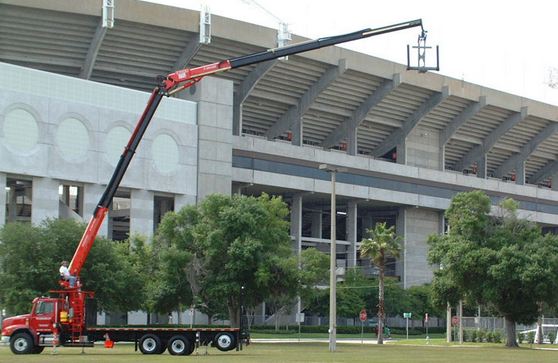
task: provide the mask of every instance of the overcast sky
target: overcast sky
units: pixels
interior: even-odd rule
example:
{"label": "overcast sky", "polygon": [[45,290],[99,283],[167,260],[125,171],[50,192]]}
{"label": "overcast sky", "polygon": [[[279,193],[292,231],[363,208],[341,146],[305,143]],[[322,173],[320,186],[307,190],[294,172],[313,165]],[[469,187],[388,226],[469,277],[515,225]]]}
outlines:
{"label": "overcast sky", "polygon": [[[204,4],[209,6],[211,13],[274,28],[278,23],[277,18],[289,24],[292,33],[311,38],[341,34],[366,28],[374,28],[410,20],[421,18],[428,33],[427,45],[440,45],[441,74],[558,106],[558,90],[548,87],[550,69],[558,67],[558,1],[540,0],[523,1],[513,0],[469,0],[465,1],[437,0],[386,0],[382,1],[368,0],[255,0],[189,0],[148,0],[154,2],[197,10]],[[417,28],[348,43],[341,46],[400,63],[406,64],[406,44],[416,45],[418,32]],[[434,62],[436,57],[427,55],[427,63]],[[558,81],[558,70],[554,81]],[[180,19],[168,19],[175,22]]]}

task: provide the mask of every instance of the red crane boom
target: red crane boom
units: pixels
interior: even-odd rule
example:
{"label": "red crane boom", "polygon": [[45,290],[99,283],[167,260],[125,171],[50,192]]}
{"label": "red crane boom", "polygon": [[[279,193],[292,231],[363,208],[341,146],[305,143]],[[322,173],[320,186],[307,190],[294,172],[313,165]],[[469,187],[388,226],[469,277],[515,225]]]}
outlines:
{"label": "red crane boom", "polygon": [[373,29],[369,28],[355,32],[336,36],[326,37],[286,46],[279,48],[275,48],[198,67],[179,70],[159,79],[159,83],[152,92],[146,107],[135,128],[123,152],[112,176],[96,208],[76,250],[69,267],[70,273],[75,276],[79,275],[109,208],[111,202],[141,139],[163,96],[168,96],[191,86],[206,76],[249,65],[342,43],[419,26],[422,30],[422,19],[410,21]]}

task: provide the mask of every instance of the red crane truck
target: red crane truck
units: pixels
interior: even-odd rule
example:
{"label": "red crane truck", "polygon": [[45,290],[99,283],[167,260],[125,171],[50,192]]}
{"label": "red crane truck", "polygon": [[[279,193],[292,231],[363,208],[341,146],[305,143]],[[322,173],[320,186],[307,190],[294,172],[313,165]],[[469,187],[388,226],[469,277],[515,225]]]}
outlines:
{"label": "red crane truck", "polygon": [[[76,285],[71,288],[68,281],[60,280],[60,290],[50,291],[52,297],[38,297],[33,300],[31,313],[4,319],[2,325],[2,337],[9,340],[11,351],[16,354],[37,354],[42,352],[45,346],[62,346],[85,347],[93,346],[94,342],[104,341],[106,347],[112,347],[113,342],[135,342],[135,348],[146,354],[161,354],[167,349],[171,355],[187,355],[192,353],[196,345],[212,345],[222,351],[241,349],[243,342],[249,342],[249,335],[242,327],[238,328],[166,328],[150,327],[140,328],[130,327],[114,328],[99,326],[87,326],[85,317],[86,299],[93,297],[93,292],[83,290],[79,275],[110,206],[112,200],[143,136],[162,98],[183,90],[197,83],[205,76],[266,61],[346,42],[419,26],[422,30],[422,21],[419,19],[374,29],[367,29],[343,35],[327,37],[263,51],[198,67],[179,70],[166,76],[158,77],[158,83],[152,92],[148,102],[122,154],[110,180],[77,247],[69,266],[70,274],[77,277]],[[423,28],[421,36],[426,36]]]}

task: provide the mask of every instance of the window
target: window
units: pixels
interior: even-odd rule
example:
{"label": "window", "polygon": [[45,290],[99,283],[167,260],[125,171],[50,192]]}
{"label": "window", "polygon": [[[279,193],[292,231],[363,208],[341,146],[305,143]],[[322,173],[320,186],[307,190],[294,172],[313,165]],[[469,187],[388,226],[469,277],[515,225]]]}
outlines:
{"label": "window", "polygon": [[109,212],[108,222],[109,222],[108,228],[109,238],[116,241],[121,241],[128,238],[130,231],[130,213],[131,199],[130,192],[118,190],[113,198]]}
{"label": "window", "polygon": [[40,302],[39,302],[36,310],[36,314],[52,314],[52,313],[54,310],[54,302],[50,301],[42,301]]}
{"label": "window", "polygon": [[83,189],[81,186],[68,184],[61,184],[59,187],[59,198],[61,202],[59,213],[60,218],[70,218],[74,215],[83,216],[83,195],[82,191]]}
{"label": "window", "polygon": [[154,210],[153,222],[154,226],[153,227],[154,231],[156,230],[162,219],[166,213],[170,211],[174,211],[174,198],[165,196],[154,196]]}
{"label": "window", "polygon": [[6,185],[6,222],[31,222],[32,202],[32,181],[13,178],[8,178]]}

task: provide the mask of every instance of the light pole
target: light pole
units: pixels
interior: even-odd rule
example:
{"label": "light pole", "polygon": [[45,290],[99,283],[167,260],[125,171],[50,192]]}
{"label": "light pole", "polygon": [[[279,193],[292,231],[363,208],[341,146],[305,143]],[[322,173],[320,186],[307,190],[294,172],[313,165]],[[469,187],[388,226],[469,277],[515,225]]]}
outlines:
{"label": "light pole", "polygon": [[332,186],[331,195],[331,224],[330,259],[330,298],[329,321],[329,351],[333,353],[336,349],[336,173],[346,171],[346,168],[337,167],[326,164],[320,164],[318,169],[328,171],[331,175],[331,182]]}

